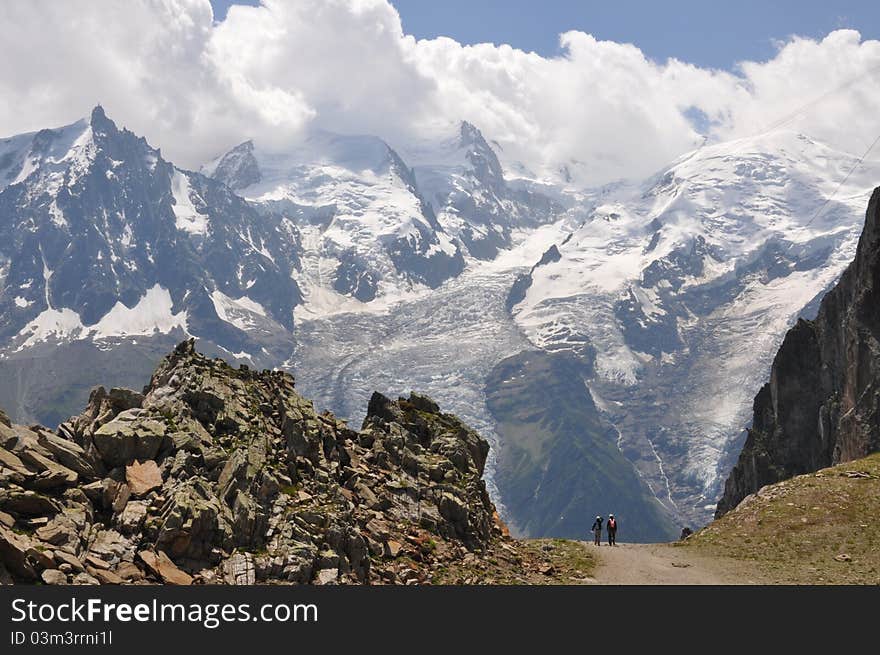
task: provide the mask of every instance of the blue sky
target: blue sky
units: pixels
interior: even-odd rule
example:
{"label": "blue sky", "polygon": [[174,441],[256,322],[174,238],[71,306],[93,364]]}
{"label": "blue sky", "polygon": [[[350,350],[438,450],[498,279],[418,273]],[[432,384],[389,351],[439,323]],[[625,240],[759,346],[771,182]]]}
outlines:
{"label": "blue sky", "polygon": [[[581,30],[602,39],[636,44],[648,57],[661,61],[674,57],[704,67],[732,69],[736,62],[744,60],[762,61],[772,58],[776,50],[773,42],[795,35],[820,38],[836,28],[847,27],[859,30],[864,38],[880,38],[880,2],[846,0],[833,2],[810,0],[739,0],[735,2],[708,2],[704,0],[633,1],[629,0],[391,0],[400,13],[405,32],[420,38],[448,36],[464,44],[484,42],[506,43],[518,48],[548,56],[558,53],[558,34],[570,30]],[[212,0],[217,18],[224,16],[230,0]]]}

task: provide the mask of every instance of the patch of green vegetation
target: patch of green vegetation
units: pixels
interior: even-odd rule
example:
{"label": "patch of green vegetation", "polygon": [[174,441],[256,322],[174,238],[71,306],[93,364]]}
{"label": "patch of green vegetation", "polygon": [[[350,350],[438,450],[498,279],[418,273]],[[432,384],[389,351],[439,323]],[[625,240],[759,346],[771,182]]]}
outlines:
{"label": "patch of green vegetation", "polygon": [[552,560],[555,565],[560,567],[566,577],[571,578],[580,578],[592,576],[596,563],[595,555],[581,543],[568,540],[554,539],[553,543],[555,548]]}
{"label": "patch of green vegetation", "polygon": [[443,413],[435,414],[416,408],[412,403],[405,399],[399,401],[399,405],[403,411],[405,418],[409,421],[413,421],[414,417],[418,417],[430,426],[434,427],[436,432],[437,423],[449,432],[456,432],[460,429],[462,425],[459,419],[455,415]]}
{"label": "patch of green vegetation", "polygon": [[274,555],[268,549],[266,545],[260,547],[244,548],[237,548],[236,551],[244,553],[248,553],[259,557],[270,556]]}
{"label": "patch of green vegetation", "polygon": [[487,404],[497,423],[496,431],[498,435],[496,479],[505,505],[519,531],[528,535],[555,535],[586,540],[594,516],[614,511],[629,541],[667,541],[679,535],[671,519],[617,447],[617,433],[603,419],[583,381],[584,366],[570,356],[533,351],[520,353],[503,361],[494,368],[486,383]]}

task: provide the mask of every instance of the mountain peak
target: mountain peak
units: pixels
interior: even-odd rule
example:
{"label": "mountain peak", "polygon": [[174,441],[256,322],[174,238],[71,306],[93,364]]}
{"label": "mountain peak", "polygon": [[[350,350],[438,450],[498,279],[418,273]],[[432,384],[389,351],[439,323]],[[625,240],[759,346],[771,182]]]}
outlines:
{"label": "mountain peak", "polygon": [[106,114],[102,106],[99,104],[92,109],[91,116],[91,121],[100,120],[106,120]]}
{"label": "mountain peak", "polygon": [[108,118],[102,106],[99,104],[93,108],[89,119],[89,123],[94,133],[111,132],[116,131],[116,125],[112,120]]}
{"label": "mountain peak", "polygon": [[[109,471],[115,469],[133,490],[130,503],[115,502],[113,535],[114,553],[83,550],[102,572],[87,581],[118,582],[121,574],[180,584],[223,580],[240,584],[260,582],[332,583],[427,582],[469,551],[501,556],[517,547],[505,534],[481,478],[490,444],[452,414],[443,413],[431,399],[414,393],[395,401],[374,393],[360,432],[328,413],[318,414],[312,402],[299,395],[291,375],[277,370],[257,372],[203,356],[186,340],[159,364],[143,393],[98,387],[92,391],[86,412],[62,424],[58,433],[16,427],[16,453],[55,472],[49,487],[10,450],[5,430],[0,462],[13,467],[7,475],[23,486],[1,496],[4,523],[0,523],[0,545],[14,541],[24,551],[46,551],[43,532],[21,530],[37,512],[45,514],[44,524],[53,521],[67,488],[99,487]],[[76,543],[102,525],[90,522],[106,504],[100,496],[78,492],[75,503],[81,523],[54,521],[67,543]],[[56,565],[45,556],[35,565],[6,546],[0,552],[4,575],[21,581],[37,581]],[[278,411],[245,414],[235,409],[267,403]],[[411,490],[421,490],[420,519],[414,519]],[[350,464],[351,492],[334,475]],[[403,573],[395,559],[399,554],[419,564]],[[151,506],[156,517],[153,528],[143,520]],[[372,456],[379,448],[388,453],[383,461]],[[186,442],[169,438],[171,434],[186,436]],[[43,504],[26,506],[32,497]]]}
{"label": "mountain peak", "polygon": [[236,146],[205,169],[204,173],[222,182],[234,190],[241,190],[262,180],[260,168],[254,153],[255,146],[253,140],[249,139]]}
{"label": "mountain peak", "polygon": [[247,139],[233,148],[230,152],[251,153],[254,151],[254,143],[252,139]]}
{"label": "mountain peak", "polygon": [[483,147],[489,147],[480,130],[474,125],[467,121],[462,121],[460,125],[460,145],[463,147],[468,148],[472,146]]}
{"label": "mountain peak", "polygon": [[466,151],[466,157],[473,168],[477,178],[494,188],[504,186],[503,170],[496,154],[477,127],[466,121],[462,121],[460,127],[459,146]]}

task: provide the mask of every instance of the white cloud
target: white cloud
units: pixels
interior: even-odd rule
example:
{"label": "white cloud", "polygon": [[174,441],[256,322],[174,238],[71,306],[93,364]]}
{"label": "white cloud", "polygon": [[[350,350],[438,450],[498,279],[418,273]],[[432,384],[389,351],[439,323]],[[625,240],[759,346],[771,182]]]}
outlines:
{"label": "white cloud", "polygon": [[[448,38],[418,41],[404,34],[396,11],[385,0],[266,0],[262,7],[233,6],[224,22],[215,25],[208,0],[154,0],[67,2],[0,3],[0,36],[5,56],[0,61],[0,133],[9,134],[72,122],[100,101],[115,120],[144,135],[176,163],[192,168],[245,138],[253,137],[270,147],[282,148],[310,124],[337,131],[377,133],[394,143],[446,129],[465,118],[501,144],[507,157],[519,159],[539,173],[573,161],[588,184],[649,173],[694,146],[701,138],[683,112],[692,106],[711,120],[713,138],[730,138],[758,132],[830,90],[838,89],[792,122],[792,126],[839,147],[860,153],[880,131],[880,41],[862,41],[857,32],[838,30],[820,41],[796,38],[780,45],[777,55],[767,62],[744,62],[735,74],[702,68],[674,60],[654,63],[632,45],[600,41],[579,31],[561,34],[562,55],[548,58],[502,45],[464,46]],[[872,69],[855,83],[837,88]]]}
{"label": "white cloud", "polygon": [[163,152],[192,165],[211,148],[214,139],[224,142],[237,137],[247,116],[238,103],[231,103],[229,94],[206,63],[205,51],[213,35],[211,6],[207,1],[167,0],[160,2],[98,0],[87,3],[37,1],[33,2],[0,3],[0,41],[5,45],[0,65],[0,132],[8,134],[66,124],[86,115],[98,101],[104,105],[111,117],[163,148]]}

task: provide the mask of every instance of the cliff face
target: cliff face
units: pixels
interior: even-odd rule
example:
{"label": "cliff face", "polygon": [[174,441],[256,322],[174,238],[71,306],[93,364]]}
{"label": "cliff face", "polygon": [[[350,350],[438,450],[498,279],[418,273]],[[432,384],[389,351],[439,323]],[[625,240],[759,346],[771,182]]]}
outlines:
{"label": "cliff face", "polygon": [[834,288],[824,298],[814,321],[799,320],[786,336],[774,360],[770,379],[755,397],[753,423],[738,461],[727,481],[715,515],[720,516],[765,485],[842,462],[859,458],[880,449],[880,191],[880,187],[872,193],[855,258]]}
{"label": "cliff face", "polygon": [[452,415],[443,413],[430,399],[416,394],[394,401],[375,393],[361,429],[356,431],[329,413],[320,413],[295,390],[293,378],[284,372],[235,368],[197,353],[190,341],[182,343],[162,362],[143,392],[95,389],[85,412],[60,426],[57,432],[14,425],[0,412],[0,581],[36,581],[85,584],[153,581],[170,583],[339,582],[426,583],[435,572],[474,553],[493,553],[505,540],[481,478],[489,444]]}

